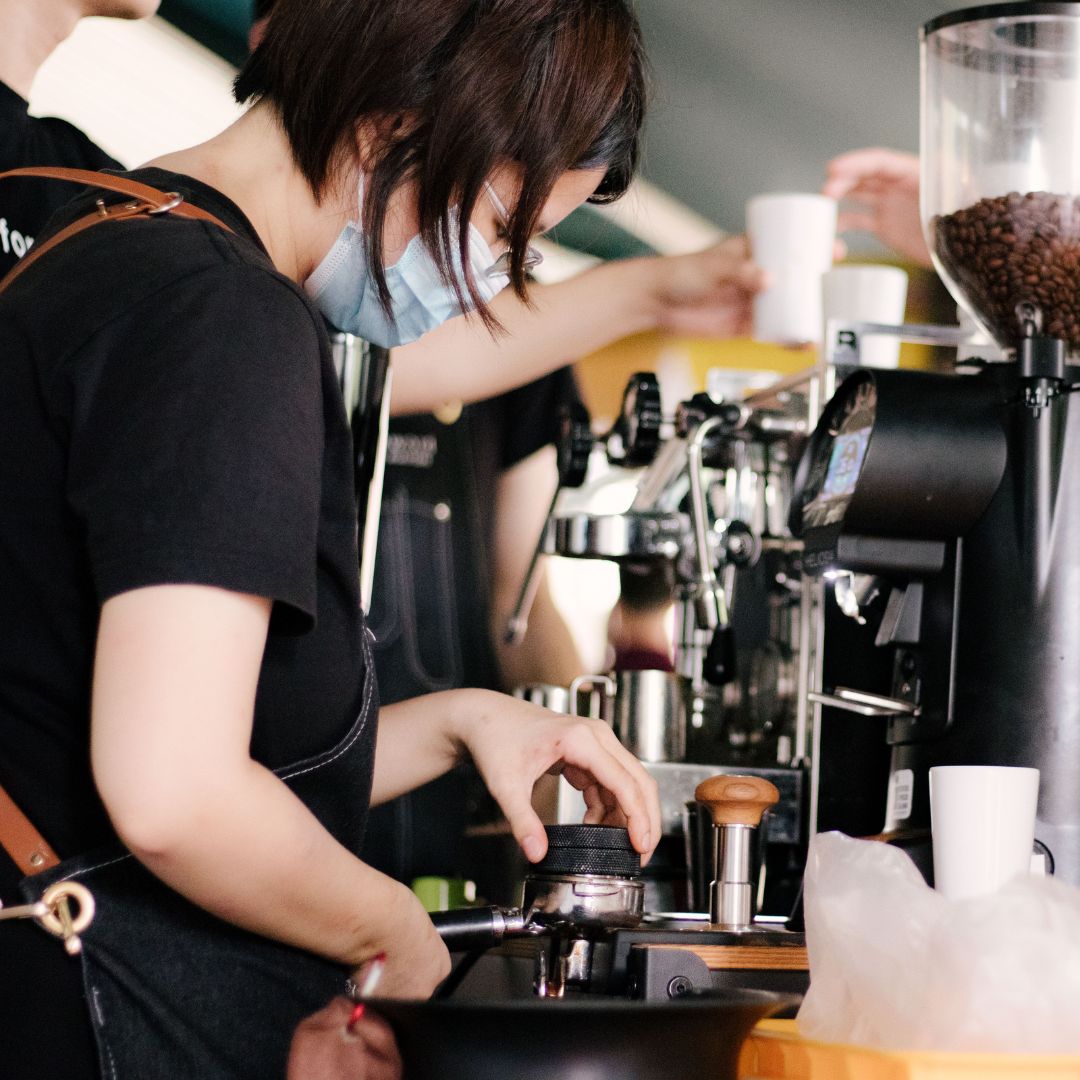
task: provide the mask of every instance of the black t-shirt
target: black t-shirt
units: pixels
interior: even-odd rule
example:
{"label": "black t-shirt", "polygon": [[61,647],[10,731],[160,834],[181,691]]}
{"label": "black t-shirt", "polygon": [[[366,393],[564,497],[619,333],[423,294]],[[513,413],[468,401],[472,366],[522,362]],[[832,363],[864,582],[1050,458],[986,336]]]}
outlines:
{"label": "black t-shirt", "polygon": [[[36,118],[29,115],[28,104],[21,96],[0,82],[0,172],[21,167],[57,166],[95,170],[122,168],[119,164],[70,123],[56,118]],[[5,179],[0,182],[0,279],[4,276],[27,251],[52,215],[78,193],[78,188],[69,183],[34,179]]]}
{"label": "black t-shirt", "polygon": [[[231,226],[234,235],[208,223],[166,217],[98,225],[65,242],[35,264],[0,297],[0,760],[0,782],[62,855],[77,854],[114,838],[92,784],[88,761],[89,689],[97,621],[103,601],[127,590],[160,583],[201,583],[274,599],[257,697],[252,748],[254,759],[274,768],[325,750],[346,733],[358,709],[363,671],[351,438],[323,324],[301,289],[276,271],[240,210],[217,191],[187,177],[148,168],[131,175],[162,189],[181,193]],[[54,228],[82,213],[99,192],[92,192],[56,218]],[[0,865],[0,888],[10,892],[15,868],[5,860]]]}

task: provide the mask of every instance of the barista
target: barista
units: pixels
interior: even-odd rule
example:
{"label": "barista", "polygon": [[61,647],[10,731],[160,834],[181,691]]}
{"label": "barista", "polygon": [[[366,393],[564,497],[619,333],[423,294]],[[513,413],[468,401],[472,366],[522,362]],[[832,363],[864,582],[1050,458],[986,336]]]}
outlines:
{"label": "barista", "polygon": [[[93,935],[121,954],[150,925],[151,946],[121,965],[145,1010],[163,1009],[137,1040],[110,1047],[117,1020],[96,1031],[103,1047],[123,1057],[146,1049],[161,1066],[153,1036],[179,1015],[200,1074],[280,1075],[286,1037],[306,1009],[290,982],[263,982],[274,965],[245,963],[276,941],[289,946],[277,963],[333,972],[386,950],[385,994],[426,995],[448,968],[445,951],[413,896],[356,859],[373,763],[372,802],[391,797],[471,753],[531,859],[542,855],[545,837],[527,801],[536,776],[554,765],[584,791],[592,820],[626,821],[637,848],[647,853],[660,833],[655,785],[602,724],[572,722],[514,701],[463,690],[384,709],[377,748],[357,586],[349,437],[316,307],[333,322],[388,345],[423,332],[467,303],[491,322],[486,303],[507,278],[522,295],[528,239],[596,191],[615,195],[629,180],[641,117],[641,59],[636,24],[620,0],[558,0],[472,19],[473,4],[417,2],[405,8],[283,0],[263,44],[239,79],[237,96],[255,106],[222,136],[138,170],[137,179],[181,194],[226,226],[174,218],[94,226],[27,268],[0,301],[0,338],[10,377],[0,389],[1,428],[20,450],[3,458],[3,617],[21,630],[0,645],[0,782],[64,856],[80,854],[119,835],[138,859],[87,867],[85,881],[122,901],[100,904]],[[70,1045],[54,1014],[11,1005],[5,1025],[37,1075],[94,1075],[89,1061],[40,1066],[48,1047]],[[52,996],[82,997],[78,974],[42,935],[38,955],[4,956],[4,969],[46,982]],[[92,961],[88,967],[99,1024],[126,999]],[[206,1039],[242,1009],[256,1009],[265,1038]],[[218,965],[199,934],[209,926],[229,940],[233,963]],[[92,206],[96,191],[62,214],[54,228]],[[536,94],[534,70],[549,72],[550,93]],[[125,887],[142,921],[125,925]],[[16,875],[6,872],[0,890],[12,897]],[[503,249],[506,274],[487,272]],[[194,985],[199,969],[213,970],[207,987]],[[460,134],[449,147],[435,136],[447,129]],[[295,792],[269,770],[288,770]]]}
{"label": "barista", "polygon": [[[122,167],[74,126],[60,119],[30,117],[28,99],[35,74],[56,46],[70,35],[81,17],[106,16],[136,19],[154,14],[161,0],[34,0],[0,0],[0,168],[49,165],[96,170]],[[27,252],[51,215],[71,199],[75,190],[69,183],[35,180],[9,180],[0,184],[0,279]]]}
{"label": "barista", "polygon": [[[477,322],[458,318],[394,353],[394,398],[371,624],[381,699],[387,703],[463,685],[507,690],[532,681],[567,684],[583,670],[574,643],[541,578],[531,615],[529,636],[521,647],[505,647],[501,632],[511,612],[556,483],[553,443],[560,405],[578,398],[572,375],[563,364],[629,334],[658,328],[690,335],[728,336],[749,329],[751,294],[760,284],[760,272],[749,263],[745,242],[737,237],[690,256],[642,258],[604,264],[557,285],[529,284],[527,302],[506,290],[491,303],[507,333],[493,337]],[[461,836],[465,815],[465,780],[460,770],[374,811],[364,857],[404,882],[421,873],[457,874],[461,867]],[[261,39],[274,0],[257,0],[250,39],[253,49]]]}

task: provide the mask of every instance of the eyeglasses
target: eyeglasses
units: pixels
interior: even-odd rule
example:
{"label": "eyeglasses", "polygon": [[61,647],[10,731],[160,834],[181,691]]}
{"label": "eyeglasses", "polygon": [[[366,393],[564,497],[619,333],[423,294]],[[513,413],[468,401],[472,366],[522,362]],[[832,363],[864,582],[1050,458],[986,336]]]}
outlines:
{"label": "eyeglasses", "polygon": [[[494,263],[485,271],[485,277],[492,278],[509,275],[511,268],[511,253],[506,251],[496,259]],[[509,218],[509,213],[490,183],[485,183],[486,192],[496,211],[504,228],[508,228]],[[527,245],[523,262],[523,266],[526,271],[532,271],[544,261],[544,254],[532,245]]]}

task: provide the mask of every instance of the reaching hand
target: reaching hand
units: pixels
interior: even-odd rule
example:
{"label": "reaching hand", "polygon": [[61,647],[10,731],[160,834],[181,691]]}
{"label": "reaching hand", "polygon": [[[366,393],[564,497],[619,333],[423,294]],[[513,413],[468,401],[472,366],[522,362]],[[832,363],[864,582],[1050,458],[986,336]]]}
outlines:
{"label": "reaching hand", "polygon": [[916,156],[888,149],[873,148],[853,151],[833,159],[828,166],[824,194],[851,204],[849,209],[842,211],[838,223],[839,230],[867,230],[895,251],[923,265],[931,265],[930,255],[923,237],[919,206],[919,161]]}
{"label": "reaching hand", "polygon": [[653,260],[655,274],[654,297],[659,306],[658,326],[666,330],[692,336],[730,337],[748,334],[752,323],[752,303],[754,295],[765,286],[765,274],[750,259],[746,237],[730,237],[696,254],[664,257]]}
{"label": "reaching hand", "polygon": [[514,835],[529,861],[538,862],[547,850],[546,833],[530,802],[533,786],[544,773],[560,773],[584,795],[587,808],[585,823],[625,826],[636,849],[648,858],[660,840],[662,827],[657,785],[638,760],[620,744],[608,724],[602,721],[561,715],[505,695],[476,691],[475,703],[461,727],[460,736],[491,792],[505,814]]}
{"label": "reaching hand", "polygon": [[294,1035],[288,1065],[287,1080],[402,1080],[402,1064],[391,1030],[384,1020],[369,1013],[350,1025],[353,1006],[346,998],[341,997],[333,1000],[328,1006],[301,1022]]}

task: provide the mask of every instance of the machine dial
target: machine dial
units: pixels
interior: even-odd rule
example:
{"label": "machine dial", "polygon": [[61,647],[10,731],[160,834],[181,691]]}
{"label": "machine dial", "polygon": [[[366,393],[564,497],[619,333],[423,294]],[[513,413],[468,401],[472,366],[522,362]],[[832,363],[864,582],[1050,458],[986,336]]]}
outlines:
{"label": "machine dial", "polygon": [[656,375],[646,372],[633,375],[625,389],[620,417],[613,431],[622,447],[608,453],[613,463],[633,467],[647,466],[654,459],[660,444],[662,413],[660,388]]}
{"label": "machine dial", "polygon": [[558,435],[556,444],[560,488],[579,488],[584,482],[594,441],[588,412],[580,401],[564,405],[560,410]]}

